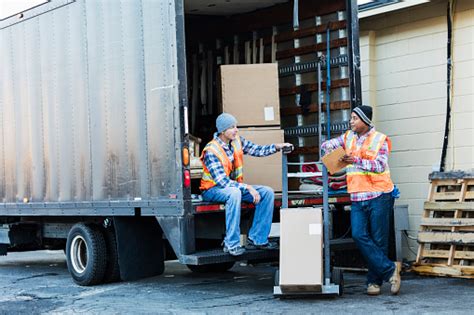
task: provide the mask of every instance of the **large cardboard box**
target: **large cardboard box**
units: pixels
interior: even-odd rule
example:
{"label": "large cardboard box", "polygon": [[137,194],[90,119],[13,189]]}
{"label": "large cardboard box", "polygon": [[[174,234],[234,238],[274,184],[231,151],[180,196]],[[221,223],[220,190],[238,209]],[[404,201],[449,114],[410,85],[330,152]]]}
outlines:
{"label": "large cardboard box", "polygon": [[279,284],[282,290],[316,290],[320,289],[323,282],[323,237],[322,212],[321,208],[291,208],[287,209],[281,209],[280,214],[280,259]]}
{"label": "large cardboard box", "polygon": [[280,126],[278,70],[277,64],[269,64],[229,65],[221,65],[219,73],[218,93],[219,107],[220,112],[226,112],[235,116],[240,127],[261,126]]}
{"label": "large cardboard box", "polygon": [[[270,156],[264,157],[253,157],[249,155],[244,155],[244,165],[243,169],[244,183],[255,185],[264,185],[272,187],[276,191],[282,191],[282,160],[281,153],[277,153]],[[261,128],[239,128],[239,135],[256,144],[264,145],[284,142],[284,135],[283,130],[276,128],[259,127]]]}

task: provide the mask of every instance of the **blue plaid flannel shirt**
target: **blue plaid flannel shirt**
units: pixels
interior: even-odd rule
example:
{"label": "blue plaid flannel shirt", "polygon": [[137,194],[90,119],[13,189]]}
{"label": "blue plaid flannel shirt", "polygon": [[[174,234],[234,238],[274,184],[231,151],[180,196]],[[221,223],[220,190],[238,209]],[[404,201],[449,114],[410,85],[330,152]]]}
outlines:
{"label": "blue plaid flannel shirt", "polygon": [[[207,151],[204,156],[204,163],[208,169],[213,179],[217,185],[223,188],[232,187],[238,187],[243,193],[247,189],[247,184],[237,182],[226,175],[222,164],[217,156],[211,152]],[[275,144],[267,145],[257,145],[242,137],[240,137],[244,154],[245,154],[257,157],[263,157],[271,155],[277,152]],[[217,133],[215,133],[214,138],[223,148],[229,159],[232,163],[234,160],[234,151],[231,143],[227,144],[220,139]]]}

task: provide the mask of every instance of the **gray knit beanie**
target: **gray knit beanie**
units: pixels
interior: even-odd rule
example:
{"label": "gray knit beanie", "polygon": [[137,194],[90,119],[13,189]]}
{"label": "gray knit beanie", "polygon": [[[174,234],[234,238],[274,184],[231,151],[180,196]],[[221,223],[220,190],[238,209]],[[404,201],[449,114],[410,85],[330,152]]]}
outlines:
{"label": "gray knit beanie", "polygon": [[219,115],[216,120],[216,124],[217,132],[220,133],[234,126],[235,125],[237,125],[237,121],[235,117],[230,114],[226,113],[223,113]]}
{"label": "gray knit beanie", "polygon": [[367,125],[371,127],[373,126],[372,119],[372,108],[369,106],[365,105],[361,105],[355,108],[351,111],[358,115],[361,120]]}

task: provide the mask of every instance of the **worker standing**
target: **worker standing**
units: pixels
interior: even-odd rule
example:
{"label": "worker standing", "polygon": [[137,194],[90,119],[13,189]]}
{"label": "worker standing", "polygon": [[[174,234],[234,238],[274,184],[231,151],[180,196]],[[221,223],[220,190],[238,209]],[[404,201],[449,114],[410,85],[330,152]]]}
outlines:
{"label": "worker standing", "polygon": [[243,183],[243,154],[259,157],[263,157],[276,153],[286,146],[292,146],[288,143],[281,143],[261,146],[254,144],[238,135],[237,120],[231,114],[223,113],[217,117],[216,124],[217,130],[212,141],[207,144],[202,153],[201,158],[203,165],[203,174],[200,187],[204,201],[225,203],[226,233],[223,250],[234,256],[242,255],[246,250],[240,244],[240,227],[241,201],[250,202],[256,204],[253,223],[249,232],[247,249],[278,249],[277,243],[267,241],[270,232],[274,208],[274,193],[271,187],[264,186],[250,185]]}
{"label": "worker standing", "polygon": [[372,107],[363,105],[356,107],[352,110],[350,123],[351,129],[341,136],[327,141],[322,144],[322,149],[326,154],[339,147],[343,147],[346,153],[340,160],[347,163],[346,169],[348,190],[352,200],[351,213],[352,236],[358,248],[361,252],[368,266],[367,283],[367,295],[379,295],[381,286],[384,281],[391,282],[391,294],[398,294],[401,282],[400,273],[402,263],[389,261],[388,254],[390,215],[393,209],[394,201],[392,194],[394,186],[391,180],[388,164],[388,157],[391,150],[391,140],[385,135],[375,130],[372,121]]}

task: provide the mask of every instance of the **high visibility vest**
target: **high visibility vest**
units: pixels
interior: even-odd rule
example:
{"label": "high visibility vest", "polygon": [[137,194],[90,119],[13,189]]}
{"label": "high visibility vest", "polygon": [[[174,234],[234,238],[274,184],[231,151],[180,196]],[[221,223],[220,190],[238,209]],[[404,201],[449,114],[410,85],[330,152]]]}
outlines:
{"label": "high visibility vest", "polygon": [[233,155],[234,159],[233,163],[231,162],[226,153],[222,147],[217,140],[213,140],[208,143],[204,149],[200,157],[203,165],[203,174],[201,179],[200,190],[207,190],[215,186],[216,184],[212,177],[210,172],[206,166],[204,162],[204,156],[207,151],[211,152],[217,156],[223,166],[226,175],[232,179],[240,183],[243,182],[243,154],[242,144],[238,135],[231,143],[234,151]]}
{"label": "high visibility vest", "polygon": [[[368,192],[389,192],[393,190],[394,185],[390,177],[390,173],[388,165],[386,165],[385,171],[381,173],[371,172],[363,170],[352,164],[346,166],[346,170],[348,191],[349,193]],[[354,132],[348,131],[344,134],[344,141],[346,154],[369,160],[375,160],[380,149],[386,140],[387,141],[389,154],[391,150],[391,140],[385,135],[376,131],[372,132],[365,140],[360,148],[357,147],[357,140]]]}

